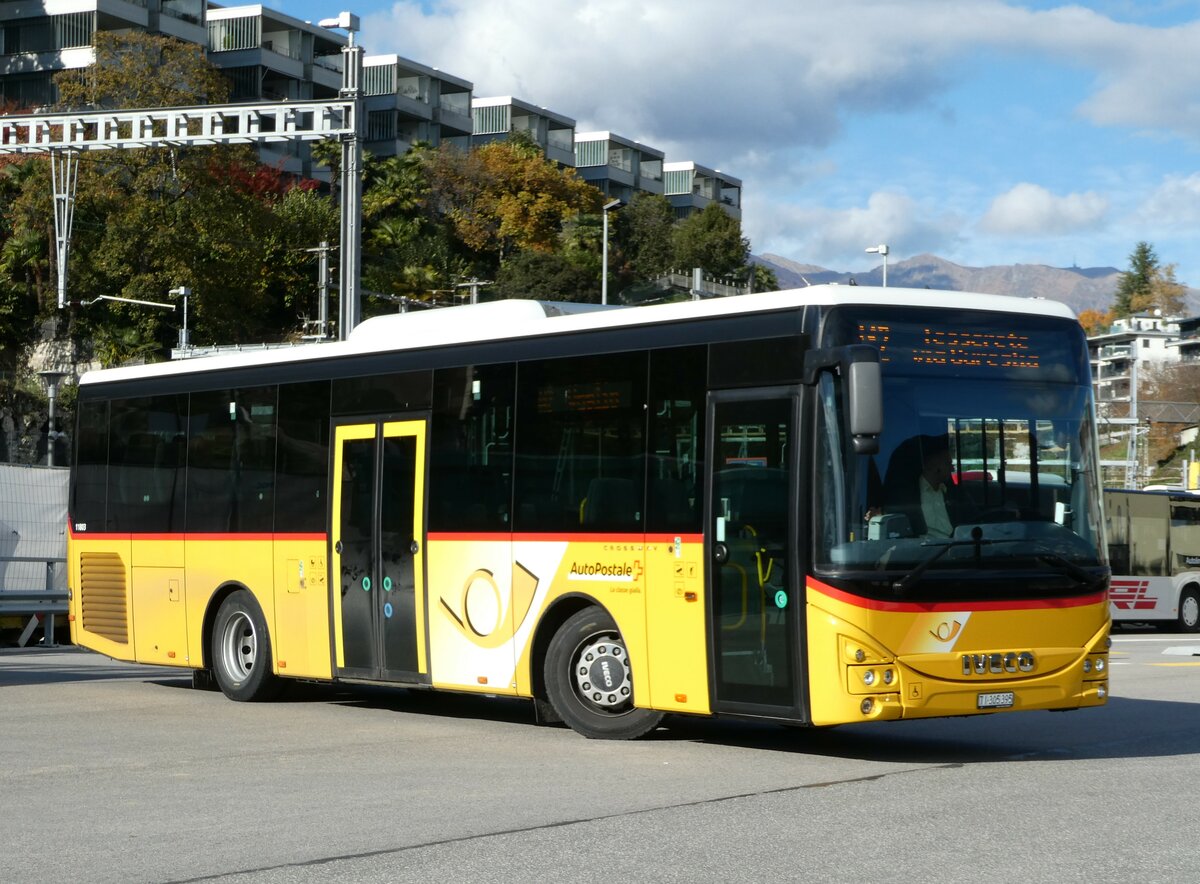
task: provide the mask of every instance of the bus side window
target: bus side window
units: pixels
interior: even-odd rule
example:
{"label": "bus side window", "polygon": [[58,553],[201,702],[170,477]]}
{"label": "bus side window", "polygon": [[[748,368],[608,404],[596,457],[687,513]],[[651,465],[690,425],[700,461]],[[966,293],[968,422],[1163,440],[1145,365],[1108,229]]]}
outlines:
{"label": "bus side window", "polygon": [[[517,443],[515,489],[517,531],[641,531],[644,523],[645,490],[646,382],[647,357],[643,351],[534,361],[519,365],[520,392],[517,407]],[[617,484],[601,483],[595,486],[607,500],[598,504],[590,501],[594,480],[623,480],[630,491],[624,503],[615,500]],[[598,506],[605,508],[601,519],[589,519],[588,512]]]}
{"label": "bus side window", "polygon": [[515,367],[509,363],[438,370],[434,373],[429,504],[429,529],[435,531],[511,531],[512,438],[513,390]]}
{"label": "bus side window", "polygon": [[652,352],[650,361],[648,493],[646,503],[646,531],[701,533],[703,495],[701,482],[704,462],[705,419],[707,347],[695,346]]}

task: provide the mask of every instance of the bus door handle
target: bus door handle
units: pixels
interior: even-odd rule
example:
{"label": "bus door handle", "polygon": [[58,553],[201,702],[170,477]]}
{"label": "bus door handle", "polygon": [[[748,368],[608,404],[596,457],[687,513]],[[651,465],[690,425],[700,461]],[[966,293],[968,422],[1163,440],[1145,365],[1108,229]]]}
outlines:
{"label": "bus door handle", "polygon": [[335,543],[334,548],[335,553],[341,555],[343,551],[343,544],[341,540],[340,540]]}
{"label": "bus door handle", "polygon": [[713,559],[719,564],[723,564],[728,560],[729,554],[729,550],[725,543],[721,542],[716,542],[713,546]]}
{"label": "bus door handle", "polygon": [[417,540],[413,539],[410,543],[409,549],[411,554],[415,555],[420,551],[420,546]]}

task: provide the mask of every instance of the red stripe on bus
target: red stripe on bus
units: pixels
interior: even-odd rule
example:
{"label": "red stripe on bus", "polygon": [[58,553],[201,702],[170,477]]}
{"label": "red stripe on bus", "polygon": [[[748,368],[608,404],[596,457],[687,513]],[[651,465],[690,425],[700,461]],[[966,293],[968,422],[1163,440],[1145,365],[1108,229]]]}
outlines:
{"label": "red stripe on bus", "polygon": [[325,542],[328,536],[323,533],[144,533],[77,532],[71,530],[71,537],[75,540],[122,541],[136,541],[140,542],[153,541],[185,541],[189,542],[204,541],[236,542],[289,541]]}
{"label": "red stripe on bus", "polygon": [[682,543],[700,543],[704,537],[699,534],[619,534],[543,533],[463,532],[428,532],[427,537],[428,541],[487,542],[534,542],[615,543],[673,543],[678,536]]}
{"label": "red stripe on bus", "polygon": [[808,588],[833,599],[862,608],[884,612],[903,612],[907,613],[967,611],[1034,610],[1074,608],[1106,603],[1105,592],[1078,597],[1016,600],[987,600],[931,603],[890,601],[865,598],[851,594],[815,580],[809,579]]}

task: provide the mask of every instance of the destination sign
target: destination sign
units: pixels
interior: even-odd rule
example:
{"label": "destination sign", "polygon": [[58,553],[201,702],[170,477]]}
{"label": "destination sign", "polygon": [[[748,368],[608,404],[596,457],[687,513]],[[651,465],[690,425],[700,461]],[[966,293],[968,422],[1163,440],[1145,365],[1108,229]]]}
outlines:
{"label": "destination sign", "polygon": [[1014,330],[971,330],[947,327],[907,325],[902,328],[890,323],[874,323],[864,322],[857,325],[858,341],[879,348],[882,363],[897,363],[929,367],[967,367],[1038,370],[1041,366],[1041,357],[1031,336]]}

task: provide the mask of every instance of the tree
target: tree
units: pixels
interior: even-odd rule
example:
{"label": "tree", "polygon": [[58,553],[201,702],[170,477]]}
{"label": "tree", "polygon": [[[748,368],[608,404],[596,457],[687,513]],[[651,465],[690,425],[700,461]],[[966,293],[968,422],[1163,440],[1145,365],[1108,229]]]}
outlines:
{"label": "tree", "polygon": [[639,193],[634,196],[629,204],[614,213],[613,248],[615,260],[610,260],[610,266],[615,267],[622,282],[626,285],[635,282],[652,280],[671,270],[675,265],[673,236],[676,222],[672,206],[665,197],[655,194]]}
{"label": "tree", "polygon": [[1152,246],[1141,240],[1129,257],[1129,269],[1122,273],[1114,299],[1112,312],[1116,318],[1126,317],[1142,312],[1158,309],[1165,315],[1178,315],[1186,311],[1186,288],[1175,279],[1176,264],[1162,266]]}
{"label": "tree", "polygon": [[1106,333],[1111,326],[1115,318],[1114,310],[1103,311],[1092,309],[1085,309],[1079,313],[1078,319],[1088,337]]}
{"label": "tree", "polygon": [[1176,264],[1172,264],[1157,269],[1150,281],[1149,302],[1147,308],[1159,308],[1165,316],[1178,316],[1184,314],[1187,309],[1186,296],[1186,287],[1176,280]]}
{"label": "tree", "polygon": [[[276,338],[296,321],[298,293],[315,287],[315,257],[304,252],[337,229],[326,197],[300,195],[316,182],[296,182],[276,169],[261,165],[251,149],[245,146],[121,150],[83,154],[76,191],[68,297],[75,303],[68,332],[86,353],[91,348],[107,365],[131,358],[154,358],[175,343],[180,312],[96,299],[105,296],[165,303],[169,289],[190,286],[189,323],[195,341],[244,342]],[[206,61],[201,47],[160,36],[137,33],[98,32],[95,36],[96,62],[83,71],[65,71],[56,75],[61,108],[116,108],[194,105],[228,100],[228,87],[223,75]],[[26,181],[5,212],[15,234],[32,232],[49,243],[53,232],[47,174]],[[38,288],[43,316],[56,312],[47,284]]]}
{"label": "tree", "polygon": [[1139,310],[1139,302],[1144,303],[1149,297],[1152,277],[1158,266],[1158,258],[1150,244],[1141,240],[1129,256],[1129,269],[1121,274],[1113,305],[1113,311],[1118,318],[1131,316]]}
{"label": "tree", "polygon": [[774,270],[761,264],[752,264],[752,270],[753,292],[770,292],[779,290],[779,282],[776,274]]}
{"label": "tree", "polygon": [[428,154],[429,206],[440,216],[450,221],[456,238],[477,256],[481,273],[495,272],[509,253],[521,250],[553,252],[557,247],[564,224],[581,212],[599,212],[602,196],[598,190],[575,175],[574,169],[562,169],[545,157],[539,147],[526,137],[513,136],[506,141],[489,143],[466,153],[448,144]]}
{"label": "tree", "polygon": [[536,299],[600,303],[599,267],[589,268],[573,261],[564,253],[529,250],[512,254],[501,268],[497,277],[496,294],[499,298],[514,299]]}
{"label": "tree", "polygon": [[677,266],[686,271],[698,266],[713,276],[723,277],[733,275],[745,267],[749,256],[749,241],[741,235],[740,222],[729,215],[719,203],[713,202],[700,211],[679,222],[674,232],[674,249]]}
{"label": "tree", "polygon": [[139,32],[98,30],[92,36],[96,62],[86,68],[61,71],[53,76],[60,98],[55,108],[61,110],[148,108],[223,103],[229,98],[228,80],[206,59],[202,46],[168,37]]}

